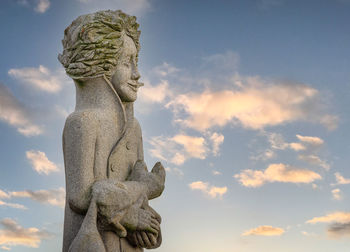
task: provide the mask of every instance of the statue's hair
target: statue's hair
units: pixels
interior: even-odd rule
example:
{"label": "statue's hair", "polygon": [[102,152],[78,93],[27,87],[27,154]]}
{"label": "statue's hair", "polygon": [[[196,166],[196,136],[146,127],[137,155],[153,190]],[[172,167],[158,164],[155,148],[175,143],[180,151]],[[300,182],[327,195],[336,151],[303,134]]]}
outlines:
{"label": "statue's hair", "polygon": [[128,15],[119,10],[115,11],[108,10],[80,16],[75,20],[65,29],[63,43],[63,53],[58,55],[58,59],[65,68],[67,74],[74,79],[91,78],[105,75],[110,80],[117,65],[118,59],[123,49],[123,41],[122,36],[126,35],[132,38],[139,52],[140,47],[139,42],[140,32],[138,29],[139,25],[136,21],[136,17]]}

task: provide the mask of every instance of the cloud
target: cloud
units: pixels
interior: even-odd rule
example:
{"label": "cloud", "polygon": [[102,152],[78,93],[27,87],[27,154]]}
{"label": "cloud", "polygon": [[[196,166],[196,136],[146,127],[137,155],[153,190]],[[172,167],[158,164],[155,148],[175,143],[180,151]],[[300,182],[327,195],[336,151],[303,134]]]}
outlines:
{"label": "cloud", "polygon": [[62,70],[55,72],[57,73],[52,73],[49,69],[42,65],[37,68],[29,68],[11,69],[7,72],[10,76],[18,80],[22,83],[27,85],[31,88],[49,93],[58,93],[62,88],[62,84],[67,81],[67,77]]}
{"label": "cloud", "polygon": [[42,13],[44,13],[49,9],[50,5],[50,1],[48,0],[37,0],[37,4],[34,10],[37,12]]}
{"label": "cloud", "polygon": [[181,70],[172,65],[166,62],[163,62],[163,64],[158,66],[154,67],[152,71],[157,75],[161,77],[162,78],[166,77],[172,74],[176,73],[180,71]]}
{"label": "cloud", "polygon": [[230,51],[226,51],[225,53],[221,54],[215,54],[203,57],[202,59],[203,61],[202,67],[209,67],[212,71],[214,66],[214,70],[219,72],[224,71],[229,71],[231,72],[237,70],[239,62],[239,56],[237,53]]}
{"label": "cloud", "polygon": [[30,111],[15,98],[9,89],[0,83],[0,120],[1,120],[16,128],[19,133],[26,136],[33,136],[42,134],[43,132],[42,128],[37,125],[33,123],[32,119],[30,117]]}
{"label": "cloud", "polygon": [[305,222],[310,224],[323,223],[329,223],[333,222],[342,223],[346,223],[350,222],[350,212],[345,212],[337,211],[339,212],[334,212],[324,216],[319,217],[315,217]]}
{"label": "cloud", "polygon": [[254,170],[248,169],[241,171],[242,172],[233,176],[244,186],[249,187],[259,187],[269,182],[298,183],[311,183],[314,181],[322,178],[318,173],[305,169],[301,169],[295,168],[281,163],[279,164],[270,164],[267,169],[263,171],[259,170]]}
{"label": "cloud", "polygon": [[265,236],[278,236],[282,235],[285,231],[284,229],[276,227],[268,226],[260,226],[258,227],[247,231],[242,234],[244,236],[254,235]]}
{"label": "cloud", "polygon": [[175,121],[185,127],[188,127],[202,132],[217,126],[222,127],[228,124],[239,124],[246,128],[258,130],[270,126],[275,126],[295,121],[318,121],[322,115],[318,110],[319,104],[317,98],[318,94],[317,90],[308,86],[300,84],[268,84],[256,77],[254,81],[250,80],[254,84],[244,85],[238,90],[233,90],[211,91],[208,89],[200,93],[193,92],[182,94],[177,96],[165,106],[174,112],[175,116]]}
{"label": "cloud", "polygon": [[213,169],[212,174],[216,176],[218,175],[222,175],[222,173],[216,170],[214,170]]}
{"label": "cloud", "polygon": [[338,172],[337,172],[333,175],[335,175],[337,183],[334,185],[337,185],[350,184],[350,180],[349,178],[345,178]]}
{"label": "cloud", "polygon": [[302,160],[308,163],[313,165],[317,165],[322,167],[326,170],[328,170],[330,169],[330,165],[325,161],[320,158],[319,156],[311,154],[303,155],[305,154],[300,154],[299,156],[298,154],[298,159]]}
{"label": "cloud", "polygon": [[62,207],[63,208],[65,204],[65,192],[64,188],[59,188],[57,189],[45,190],[31,191],[33,190],[18,191],[14,191],[9,193],[11,197],[22,198],[29,198],[40,203],[45,204]]}
{"label": "cloud", "polygon": [[196,181],[189,184],[189,187],[193,190],[197,190],[201,191],[212,198],[220,197],[221,198],[227,191],[227,187],[218,187],[209,185],[209,183],[200,181]]}
{"label": "cloud", "polygon": [[335,223],[329,226],[328,231],[328,235],[331,237],[335,238],[339,238],[345,236],[350,236],[350,222],[346,222],[348,223]]}
{"label": "cloud", "polygon": [[147,82],[146,81],[145,86],[140,89],[139,94],[139,101],[145,103],[162,103],[165,99],[166,97],[170,96],[169,85],[167,81],[166,80],[162,80],[158,85],[153,86]]}
{"label": "cloud", "polygon": [[323,223],[331,223],[328,228],[328,235],[333,238],[339,238],[345,236],[350,236],[350,212],[345,212],[337,211],[339,212],[334,212],[324,216],[319,217],[315,217],[305,222],[310,224]]}
{"label": "cloud", "polygon": [[1,190],[0,191],[0,199],[9,199],[10,197],[11,196],[7,193]]}
{"label": "cloud", "polygon": [[20,204],[12,203],[5,202],[1,200],[0,201],[0,206],[9,207],[19,209],[23,209],[23,210],[27,209],[26,207]]}
{"label": "cloud", "polygon": [[323,144],[324,142],[321,138],[317,137],[306,136],[302,136],[297,134],[296,137],[302,142],[310,144],[315,146],[319,146]]}
{"label": "cloud", "polygon": [[55,164],[49,160],[48,159],[45,153],[40,151],[31,150],[26,152],[26,156],[32,165],[34,170],[38,172],[40,174],[45,174],[47,175],[52,172],[56,172],[59,171],[59,170],[56,164]]}
{"label": "cloud", "polygon": [[159,158],[159,159],[167,161],[177,165],[182,165],[187,159],[192,158],[205,159],[208,153],[208,147],[206,141],[203,137],[198,137],[190,136],[183,134],[179,134],[172,137],[168,137],[160,136],[154,137],[149,141],[152,146],[150,151],[152,156]]}
{"label": "cloud", "polygon": [[213,147],[212,150],[214,156],[217,156],[219,154],[219,150],[220,146],[223,142],[224,140],[224,136],[221,134],[214,132],[210,137],[210,139],[212,142]]}
{"label": "cloud", "polygon": [[165,170],[170,173],[175,175],[181,178],[181,177],[185,176],[184,175],[183,171],[178,168],[175,167],[175,168],[166,167]]}
{"label": "cloud", "polygon": [[0,245],[5,246],[8,248],[14,246],[18,246],[18,245],[35,248],[38,248],[40,244],[42,239],[48,239],[52,237],[52,235],[46,231],[40,230],[37,228],[32,227],[30,228],[25,228],[19,225],[16,221],[9,218],[5,218],[0,221],[0,225],[4,227],[0,231]]}
{"label": "cloud", "polygon": [[332,192],[332,196],[334,200],[341,200],[342,198],[341,190],[338,188],[334,189],[330,192]]}

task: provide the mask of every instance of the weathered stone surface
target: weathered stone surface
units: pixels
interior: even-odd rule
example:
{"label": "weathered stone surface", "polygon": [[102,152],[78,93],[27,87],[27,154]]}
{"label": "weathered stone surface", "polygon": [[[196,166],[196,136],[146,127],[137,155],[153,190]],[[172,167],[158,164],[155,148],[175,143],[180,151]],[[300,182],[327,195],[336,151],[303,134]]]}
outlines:
{"label": "weathered stone surface", "polygon": [[138,25],[135,18],[118,11],[102,11],[78,17],[66,30],[63,42],[64,52],[58,57],[69,76],[73,78],[76,86],[76,107],[74,112],[68,116],[63,133],[63,144],[66,178],[66,202],[64,228],[63,251],[80,252],[92,251],[97,252],[139,252],[146,248],[150,249],[161,245],[160,215],[148,205],[148,200],[159,197],[164,190],[165,172],[160,162],[156,163],[150,173],[144,161],[141,127],[133,115],[133,103],[137,97],[137,89],[144,84],[138,82],[140,75],[137,69],[138,52],[140,48]]}

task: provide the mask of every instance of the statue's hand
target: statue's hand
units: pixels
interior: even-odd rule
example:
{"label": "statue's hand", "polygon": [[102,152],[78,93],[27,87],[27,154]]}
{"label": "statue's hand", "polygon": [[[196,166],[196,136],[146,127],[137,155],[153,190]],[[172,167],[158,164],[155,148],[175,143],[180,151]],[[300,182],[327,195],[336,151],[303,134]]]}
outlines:
{"label": "statue's hand", "polygon": [[142,231],[140,232],[134,232],[132,235],[133,243],[138,247],[150,249],[154,248],[157,244],[158,243],[157,238],[157,236],[151,233],[150,233]]}
{"label": "statue's hand", "polygon": [[152,199],[160,196],[164,189],[165,177],[165,170],[161,163],[157,162],[152,169],[151,173],[147,171],[147,167],[144,161],[140,160],[136,162],[128,179],[130,181],[136,181],[141,182],[145,184],[147,188],[147,193],[148,199]]}

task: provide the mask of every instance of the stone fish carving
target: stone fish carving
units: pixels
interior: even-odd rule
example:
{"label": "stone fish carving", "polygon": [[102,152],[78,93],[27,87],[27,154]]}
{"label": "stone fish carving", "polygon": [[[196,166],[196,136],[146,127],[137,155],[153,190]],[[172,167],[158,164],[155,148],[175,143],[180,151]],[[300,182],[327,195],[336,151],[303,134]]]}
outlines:
{"label": "stone fish carving", "polygon": [[148,205],[148,201],[161,195],[164,189],[165,170],[159,161],[149,173],[143,157],[142,133],[138,121],[134,118],[133,103],[136,99],[138,90],[143,84],[139,82],[140,75],[137,69],[138,53],[140,49],[139,40],[140,32],[134,16],[130,16],[119,10],[115,11],[108,10],[80,16],[64,31],[63,53],[58,56],[67,73],[74,81],[76,88],[76,110],[68,116],[63,133],[63,147],[66,177],[66,201],[64,227],[63,252],[71,251],[76,252],[84,251],[105,252],[140,252],[145,248],[150,249],[159,247],[161,243],[160,215]]}

